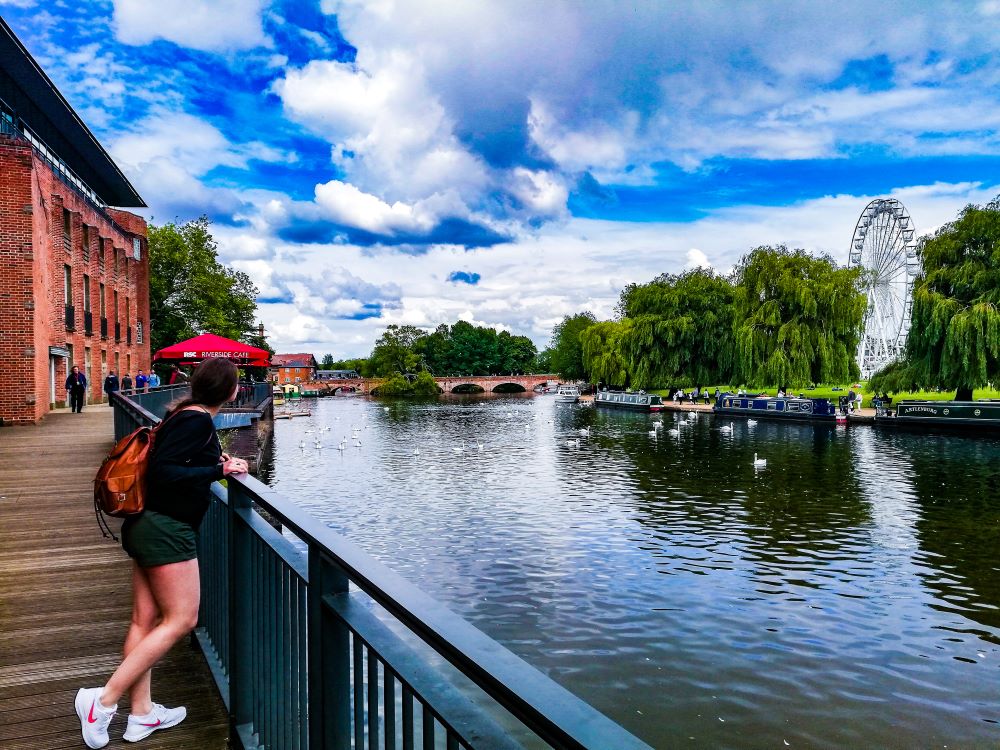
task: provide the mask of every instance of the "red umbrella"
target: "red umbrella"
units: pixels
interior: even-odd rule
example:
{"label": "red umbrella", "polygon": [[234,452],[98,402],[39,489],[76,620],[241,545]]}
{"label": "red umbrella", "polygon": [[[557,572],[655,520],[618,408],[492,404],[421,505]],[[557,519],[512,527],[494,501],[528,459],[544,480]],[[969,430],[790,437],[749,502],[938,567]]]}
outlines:
{"label": "red umbrella", "polygon": [[268,351],[213,334],[207,333],[164,348],[154,354],[153,361],[168,360],[174,361],[178,364],[194,364],[204,359],[216,357],[227,358],[242,366],[259,366],[266,367],[270,365],[270,356]]}

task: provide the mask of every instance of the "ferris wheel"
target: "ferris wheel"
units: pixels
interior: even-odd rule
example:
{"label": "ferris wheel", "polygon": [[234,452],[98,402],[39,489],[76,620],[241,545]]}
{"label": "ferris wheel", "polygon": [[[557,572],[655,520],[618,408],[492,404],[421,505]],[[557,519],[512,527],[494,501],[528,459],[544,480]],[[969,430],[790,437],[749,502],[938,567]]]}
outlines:
{"label": "ferris wheel", "polygon": [[870,202],[862,213],[855,228],[849,255],[849,266],[863,268],[867,308],[857,355],[862,378],[867,378],[902,354],[910,324],[914,279],[920,271],[920,262],[917,253],[912,220],[902,203],[895,199],[881,198]]}

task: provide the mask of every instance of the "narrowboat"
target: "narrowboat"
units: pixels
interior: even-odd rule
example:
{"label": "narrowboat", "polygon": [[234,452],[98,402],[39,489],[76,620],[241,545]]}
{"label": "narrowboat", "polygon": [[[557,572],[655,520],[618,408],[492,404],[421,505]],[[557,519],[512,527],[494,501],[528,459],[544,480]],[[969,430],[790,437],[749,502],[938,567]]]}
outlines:
{"label": "narrowboat", "polygon": [[560,385],[556,391],[555,400],[559,402],[575,403],[579,401],[580,395],[580,390],[577,386],[569,385]]}
{"label": "narrowboat", "polygon": [[879,426],[898,427],[913,426],[950,429],[958,428],[968,430],[1000,432],[1000,401],[991,400],[971,401],[931,401],[903,400],[892,406],[876,406],[875,424]]}
{"label": "narrowboat", "polygon": [[596,406],[628,409],[637,411],[656,412],[663,410],[662,398],[658,395],[641,392],[612,392],[604,390],[596,393],[594,402]]}
{"label": "narrowboat", "polygon": [[830,399],[819,398],[771,397],[767,395],[736,395],[729,393],[720,394],[713,408],[713,413],[721,416],[744,417],[756,419],[776,419],[794,421],[804,421],[835,424],[846,424],[847,418]]}

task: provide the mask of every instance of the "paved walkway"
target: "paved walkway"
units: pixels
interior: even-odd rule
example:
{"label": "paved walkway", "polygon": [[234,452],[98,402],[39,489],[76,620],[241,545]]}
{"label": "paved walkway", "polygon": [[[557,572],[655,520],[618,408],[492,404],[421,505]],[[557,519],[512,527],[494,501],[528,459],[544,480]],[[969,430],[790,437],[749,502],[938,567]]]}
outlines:
{"label": "paved walkway", "polygon": [[[72,702],[78,687],[100,685],[117,665],[130,616],[130,562],[118,544],[102,537],[93,514],[92,481],[97,468],[112,444],[113,426],[112,410],[106,406],[88,406],[81,415],[57,410],[36,427],[0,427],[0,748],[7,750],[45,750],[49,748],[84,748]],[[186,704],[189,717],[180,727],[153,734],[140,748],[186,748],[210,750],[227,748],[228,719],[203,657],[186,639],[175,647],[153,674],[153,699],[168,705]],[[129,708],[125,698],[111,727],[111,748],[137,747],[121,740]]]}

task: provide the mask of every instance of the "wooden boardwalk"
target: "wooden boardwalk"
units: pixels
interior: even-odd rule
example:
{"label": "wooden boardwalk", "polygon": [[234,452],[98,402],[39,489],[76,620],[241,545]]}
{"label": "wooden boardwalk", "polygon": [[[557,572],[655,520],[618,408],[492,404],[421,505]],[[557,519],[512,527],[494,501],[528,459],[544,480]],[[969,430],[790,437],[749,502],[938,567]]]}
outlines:
{"label": "wooden boardwalk", "polygon": [[[92,502],[92,478],[113,441],[112,409],[106,406],[88,406],[81,415],[63,411],[50,414],[39,427],[0,427],[0,748],[7,750],[44,750],[48,748],[85,748],[73,704],[77,688],[101,685],[118,663],[131,612],[130,561],[118,544],[102,537],[95,519]],[[138,747],[212,749],[228,747],[228,717],[201,653],[184,638],[153,672],[153,699],[170,706],[186,705],[189,718],[178,727],[153,734]],[[109,748],[137,747],[121,739],[128,713],[127,697],[111,726]]]}

